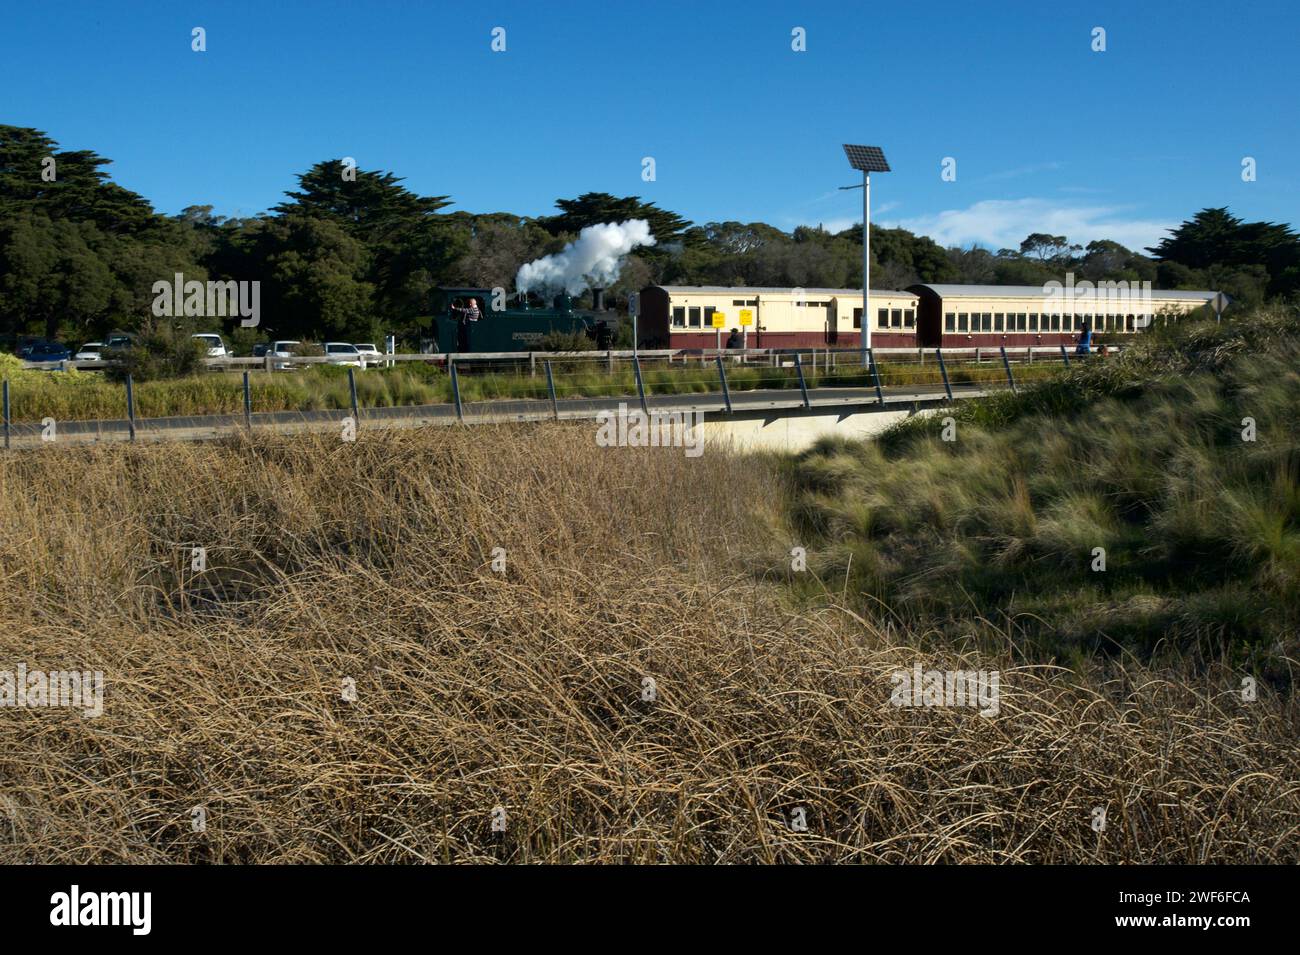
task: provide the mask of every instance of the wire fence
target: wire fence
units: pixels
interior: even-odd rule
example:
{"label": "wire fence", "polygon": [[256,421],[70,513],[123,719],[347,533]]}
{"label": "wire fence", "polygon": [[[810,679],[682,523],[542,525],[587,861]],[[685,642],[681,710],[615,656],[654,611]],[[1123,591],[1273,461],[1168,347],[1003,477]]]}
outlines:
{"label": "wire fence", "polygon": [[226,359],[211,364],[232,374],[204,376],[206,382],[134,382],[128,374],[120,385],[104,380],[63,390],[41,387],[25,378],[26,388],[14,396],[9,380],[3,382],[3,418],[5,447],[17,427],[25,433],[53,422],[123,432],[132,441],[140,428],[252,426],[263,421],[333,422],[347,414],[355,428],[365,415],[394,417],[427,411],[434,418],[540,417],[590,413],[594,402],[625,401],[647,407],[670,398],[678,408],[695,400],[731,412],[760,398],[771,405],[864,404],[923,399],[950,399],[1030,384],[1075,361],[1100,358],[1073,354],[1062,348],[867,349],[801,349],[516,353],[384,356],[373,363],[344,367],[319,359]]}

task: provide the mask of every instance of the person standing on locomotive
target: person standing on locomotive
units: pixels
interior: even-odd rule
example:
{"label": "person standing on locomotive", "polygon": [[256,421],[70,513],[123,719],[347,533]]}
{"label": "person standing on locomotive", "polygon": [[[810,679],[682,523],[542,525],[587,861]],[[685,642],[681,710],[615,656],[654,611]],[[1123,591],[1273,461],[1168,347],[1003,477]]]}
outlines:
{"label": "person standing on locomotive", "polygon": [[457,352],[470,352],[470,323],[478,321],[480,313],[475,299],[471,298],[466,301],[458,299],[452,304],[452,311],[457,321]]}

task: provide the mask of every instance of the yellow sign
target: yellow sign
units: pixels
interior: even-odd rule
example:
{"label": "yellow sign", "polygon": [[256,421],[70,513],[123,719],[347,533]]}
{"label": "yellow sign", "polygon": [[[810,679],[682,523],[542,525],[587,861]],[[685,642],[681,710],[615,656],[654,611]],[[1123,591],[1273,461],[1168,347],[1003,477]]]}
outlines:
{"label": "yellow sign", "polygon": [[739,324],[742,326],[749,326],[753,324],[753,312],[749,309],[741,309],[739,312]]}
{"label": "yellow sign", "polygon": [[721,328],[725,327],[725,314],[719,311],[714,311],[712,314],[712,327]]}

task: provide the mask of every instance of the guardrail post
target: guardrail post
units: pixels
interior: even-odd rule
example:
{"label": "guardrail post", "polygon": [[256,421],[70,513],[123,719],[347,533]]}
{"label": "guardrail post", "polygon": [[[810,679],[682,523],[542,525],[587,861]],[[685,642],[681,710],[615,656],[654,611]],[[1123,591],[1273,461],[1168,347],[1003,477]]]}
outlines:
{"label": "guardrail post", "polygon": [[127,373],[125,381],[129,435],[129,440],[134,442],[136,437],[135,420],[135,414],[133,392],[133,380],[131,374]]}
{"label": "guardrail post", "polygon": [[350,402],[354,426],[359,427],[359,421],[358,404],[354,368],[350,366],[347,368],[350,398]]}
{"label": "guardrail post", "polygon": [[802,395],[803,404],[805,409],[810,409],[811,406],[800,355],[797,351],[794,356],[794,362]]}
{"label": "guardrail post", "polygon": [[729,393],[729,388],[725,372],[725,365],[722,357],[718,356],[716,360],[726,411],[730,415],[733,411],[732,405]]}
{"label": "guardrail post", "polygon": [[1069,359],[1068,354],[1064,345],[1062,344],[1060,347],[1061,354],[1065,368],[1069,368]]}
{"label": "guardrail post", "polygon": [[953,395],[948,374],[946,370],[946,366],[942,356],[941,348],[936,348],[936,355],[947,397],[949,401],[953,400]]}
{"label": "guardrail post", "polygon": [[459,423],[464,423],[463,411],[456,364],[454,357],[448,354],[448,362],[453,393],[455,412]]}
{"label": "guardrail post", "polygon": [[612,376],[614,372],[614,353],[611,348],[607,353],[607,372]]}
{"label": "guardrail post", "polygon": [[1017,390],[1016,386],[1007,354],[1005,346],[1000,346],[1000,351],[1009,385],[1014,394]]}
{"label": "guardrail post", "polygon": [[274,356],[272,352],[268,351],[265,356],[264,363],[265,371],[271,374],[274,370]]}
{"label": "guardrail post", "polygon": [[648,417],[648,410],[647,403],[639,357],[635,356],[632,359],[640,404],[643,413]]}
{"label": "guardrail post", "polygon": [[544,360],[544,366],[549,394],[555,420],[559,420],[557,395],[554,384],[551,360]]}
{"label": "guardrail post", "polygon": [[251,430],[252,425],[251,414],[252,410],[250,380],[250,372],[244,370],[243,375],[243,390],[244,412],[245,424],[247,428]]}
{"label": "guardrail post", "polygon": [[4,445],[5,449],[9,449],[10,445],[11,416],[10,405],[10,388],[8,379],[3,380],[3,411]]}
{"label": "guardrail post", "polygon": [[532,352],[529,352],[530,370],[530,377],[536,377],[536,353]]}
{"label": "guardrail post", "polygon": [[876,363],[874,359],[874,350],[871,348],[867,348],[868,365],[872,376],[879,404],[884,405],[883,393]]}

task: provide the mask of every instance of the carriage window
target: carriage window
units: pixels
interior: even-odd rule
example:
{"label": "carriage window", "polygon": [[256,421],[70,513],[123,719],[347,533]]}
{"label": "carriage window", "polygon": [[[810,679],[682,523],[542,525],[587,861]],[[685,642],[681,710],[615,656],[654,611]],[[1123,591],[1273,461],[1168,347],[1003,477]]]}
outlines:
{"label": "carriage window", "polygon": [[1004,313],[995,313],[993,329],[995,331],[1003,331],[1004,327]]}
{"label": "carriage window", "polygon": [[968,331],[968,313],[959,313],[958,318],[958,330],[963,332]]}
{"label": "carriage window", "polygon": [[685,326],[685,307],[674,307],[672,311],[672,324],[675,326]]}
{"label": "carriage window", "polygon": [[689,325],[692,327],[700,327],[701,323],[701,311],[700,307],[691,307],[688,309],[689,319]]}
{"label": "carriage window", "polygon": [[1130,332],[1135,330],[1135,315],[1128,315],[1126,318],[1126,330]]}
{"label": "carriage window", "polygon": [[915,310],[911,309],[904,310],[904,327],[911,328],[915,326]]}
{"label": "carriage window", "polygon": [[889,320],[888,321],[889,309],[878,309],[878,328],[888,328]]}
{"label": "carriage window", "polygon": [[954,332],[956,329],[956,313],[945,313],[945,331],[950,332]]}
{"label": "carriage window", "polygon": [[902,319],[903,309],[893,309],[891,312],[891,327],[898,328],[902,328]]}
{"label": "carriage window", "polygon": [[853,308],[853,327],[860,329],[862,324],[862,308]]}
{"label": "carriage window", "polygon": [[982,327],[983,331],[992,331],[992,313],[982,313]]}
{"label": "carriage window", "polygon": [[712,317],[717,310],[716,307],[710,306],[704,307],[703,326],[707,328],[712,327]]}

